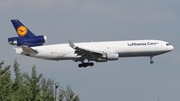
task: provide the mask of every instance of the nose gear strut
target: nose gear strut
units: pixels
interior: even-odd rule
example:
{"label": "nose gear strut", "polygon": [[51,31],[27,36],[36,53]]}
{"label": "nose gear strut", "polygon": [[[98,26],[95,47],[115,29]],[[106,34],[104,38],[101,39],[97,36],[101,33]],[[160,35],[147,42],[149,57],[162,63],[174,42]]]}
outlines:
{"label": "nose gear strut", "polygon": [[154,63],[153,58],[153,56],[150,56],[150,63],[153,64]]}

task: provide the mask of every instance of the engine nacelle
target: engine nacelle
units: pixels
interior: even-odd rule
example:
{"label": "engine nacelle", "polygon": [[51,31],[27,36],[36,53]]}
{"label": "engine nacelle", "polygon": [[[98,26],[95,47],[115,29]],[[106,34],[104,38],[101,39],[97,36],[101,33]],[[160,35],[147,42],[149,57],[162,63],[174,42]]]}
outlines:
{"label": "engine nacelle", "polygon": [[118,60],[119,56],[118,53],[113,52],[109,52],[104,54],[103,54],[101,58],[96,59],[96,62],[107,62],[109,60]]}
{"label": "engine nacelle", "polygon": [[34,46],[38,46],[43,45],[46,41],[47,40],[46,36],[40,35],[41,36],[30,37],[26,38],[28,37],[16,37],[8,38],[8,40],[9,44],[13,45],[22,46],[20,45]]}
{"label": "engine nacelle", "polygon": [[107,55],[106,56],[107,60],[118,60],[119,56],[118,53],[110,52],[105,54]]}

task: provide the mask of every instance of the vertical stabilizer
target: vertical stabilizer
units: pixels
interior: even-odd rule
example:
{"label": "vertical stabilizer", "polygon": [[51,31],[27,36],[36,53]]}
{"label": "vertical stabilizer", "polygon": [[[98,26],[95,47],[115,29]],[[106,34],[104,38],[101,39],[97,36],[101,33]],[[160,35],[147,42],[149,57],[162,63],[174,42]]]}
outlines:
{"label": "vertical stabilizer", "polygon": [[12,23],[18,35],[18,36],[27,37],[34,37],[35,36],[26,26],[22,24],[19,20],[15,19],[16,20],[11,20]]}

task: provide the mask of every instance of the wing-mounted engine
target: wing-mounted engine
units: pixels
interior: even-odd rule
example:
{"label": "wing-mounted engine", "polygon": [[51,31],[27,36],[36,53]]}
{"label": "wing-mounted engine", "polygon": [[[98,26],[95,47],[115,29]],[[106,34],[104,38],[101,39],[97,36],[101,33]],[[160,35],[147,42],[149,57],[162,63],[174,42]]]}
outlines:
{"label": "wing-mounted engine", "polygon": [[14,37],[8,38],[8,40],[9,44],[19,46],[23,45],[32,46],[39,46],[44,44],[44,42],[45,44],[47,40],[46,36],[42,35],[38,36],[30,37]]}
{"label": "wing-mounted engine", "polygon": [[97,59],[96,58],[96,62],[105,62],[114,60],[118,60],[119,56],[118,53],[112,52],[107,52],[109,53],[105,53],[102,55],[103,56]]}

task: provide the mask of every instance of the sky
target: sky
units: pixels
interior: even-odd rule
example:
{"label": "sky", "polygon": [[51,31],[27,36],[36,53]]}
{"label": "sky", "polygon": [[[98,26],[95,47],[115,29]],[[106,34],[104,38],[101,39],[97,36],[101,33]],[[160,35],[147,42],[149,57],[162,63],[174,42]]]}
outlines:
{"label": "sky", "polygon": [[[160,101],[180,101],[180,62],[179,64],[180,56],[179,52],[180,50],[179,42],[180,24],[180,15],[179,11],[180,7],[180,0],[102,0],[0,0],[0,45],[1,49],[0,56],[0,60],[4,60],[6,65],[12,65],[15,58],[20,65],[21,71],[30,73],[32,65],[36,65],[37,73],[43,73],[44,77],[53,79],[55,82],[59,82],[61,86],[65,87],[69,84],[76,94],[79,94],[81,101],[158,101],[158,97]],[[167,41],[173,45],[175,49],[169,53],[154,57],[155,62],[152,66],[149,62],[151,60],[147,57],[121,58],[117,61],[112,61],[104,63],[95,63],[96,66],[84,68],[78,68],[78,64],[70,60],[66,61],[52,61],[44,60],[17,55],[13,49],[14,46],[9,45],[7,41],[9,37],[17,36],[17,35],[10,21],[12,19],[18,19],[37,35],[43,35],[47,36],[47,44],[66,43],[70,40],[74,42],[107,41],[127,40],[144,39],[155,39]]]}

